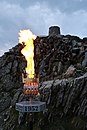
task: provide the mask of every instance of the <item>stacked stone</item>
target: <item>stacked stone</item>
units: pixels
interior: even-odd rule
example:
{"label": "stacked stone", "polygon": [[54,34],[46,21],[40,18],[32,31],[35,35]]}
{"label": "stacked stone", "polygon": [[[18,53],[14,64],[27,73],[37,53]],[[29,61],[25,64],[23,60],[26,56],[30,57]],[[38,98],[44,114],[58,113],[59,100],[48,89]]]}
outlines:
{"label": "stacked stone", "polygon": [[13,113],[12,106],[15,107],[15,103],[17,102],[18,98],[22,93],[22,85],[23,87],[22,80],[22,73],[24,68],[25,70],[26,62],[24,57],[21,53],[21,49],[24,47],[20,44],[18,44],[18,45],[9,50],[9,52],[7,52],[1,57],[0,58],[0,130],[2,129],[5,130],[7,129],[10,130],[15,127],[15,120],[17,120],[17,116],[14,114]]}
{"label": "stacked stone", "polygon": [[[86,38],[82,39],[76,36],[67,35],[65,36],[60,34],[60,30],[59,27],[53,26],[54,27],[50,27],[49,31],[49,35],[46,37],[37,37],[37,39],[35,41],[36,50],[39,50],[37,51],[36,52],[36,70],[37,75],[38,73],[40,74],[40,78],[46,80],[50,79],[54,79],[55,77],[59,78],[60,77],[64,77],[65,75],[65,73],[70,66],[72,66],[77,69],[78,72],[81,72],[80,74],[78,73],[73,76],[77,76],[82,74],[81,70],[82,70],[82,68],[87,66],[86,49],[86,42],[87,44]],[[77,67],[78,69],[79,67],[80,71],[78,71]]]}
{"label": "stacked stone", "polygon": [[[84,77],[83,75],[86,73],[87,69],[87,38],[80,39],[79,37],[75,36],[67,35],[65,36],[60,34],[60,28],[55,26],[51,27],[50,27],[48,36],[38,36],[34,43],[35,45],[35,63],[36,77],[40,76],[40,80],[45,87],[41,87],[41,99],[47,101],[48,108],[54,107],[53,108],[53,110],[49,109],[48,110],[48,117],[46,117],[47,120],[57,118],[54,114],[53,116],[53,111],[55,111],[55,113],[60,119],[64,116],[71,116],[82,115],[86,117],[87,113],[86,109],[87,107],[87,101],[86,97],[87,93],[86,88],[87,73]],[[13,130],[17,129],[14,127],[18,126],[17,121],[17,114],[14,112],[15,108],[15,103],[24,99],[24,96],[22,90],[22,73],[26,66],[26,62],[25,58],[21,53],[21,49],[24,47],[20,44],[18,44],[18,45],[14,47],[7,52],[1,57],[0,58],[0,129],[5,130]],[[21,118],[20,123],[24,122],[23,121],[21,116]],[[47,79],[47,84],[42,81],[46,81]],[[56,113],[56,109],[57,111],[59,113]],[[67,78],[66,80],[63,78]],[[60,108],[61,106],[61,110],[60,112]]]}

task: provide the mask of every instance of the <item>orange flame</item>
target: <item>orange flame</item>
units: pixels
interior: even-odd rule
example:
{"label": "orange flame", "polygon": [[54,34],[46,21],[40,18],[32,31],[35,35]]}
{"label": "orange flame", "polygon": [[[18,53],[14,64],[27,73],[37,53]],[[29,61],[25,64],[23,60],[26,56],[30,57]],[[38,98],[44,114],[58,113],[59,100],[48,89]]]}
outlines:
{"label": "orange flame", "polygon": [[34,68],[34,46],[33,42],[36,38],[37,37],[33,34],[32,33],[30,30],[20,30],[19,35],[19,43],[26,45],[25,46],[22,50],[21,52],[25,57],[27,61],[26,73],[29,75],[29,78],[34,78],[35,71]]}

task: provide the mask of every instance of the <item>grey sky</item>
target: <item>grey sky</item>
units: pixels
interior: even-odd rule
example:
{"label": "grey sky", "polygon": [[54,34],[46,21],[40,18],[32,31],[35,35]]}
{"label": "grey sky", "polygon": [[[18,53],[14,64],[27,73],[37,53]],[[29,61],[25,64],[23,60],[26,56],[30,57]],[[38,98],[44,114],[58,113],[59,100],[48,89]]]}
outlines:
{"label": "grey sky", "polygon": [[47,35],[49,26],[53,25],[57,25],[61,27],[61,32],[64,34],[68,34],[77,35],[81,37],[83,37],[87,36],[87,0],[0,0],[0,46],[1,44],[0,55],[4,54],[2,53],[9,50],[8,49],[14,46],[18,43],[18,34],[19,30],[26,29],[30,29],[34,34],[39,35]]}

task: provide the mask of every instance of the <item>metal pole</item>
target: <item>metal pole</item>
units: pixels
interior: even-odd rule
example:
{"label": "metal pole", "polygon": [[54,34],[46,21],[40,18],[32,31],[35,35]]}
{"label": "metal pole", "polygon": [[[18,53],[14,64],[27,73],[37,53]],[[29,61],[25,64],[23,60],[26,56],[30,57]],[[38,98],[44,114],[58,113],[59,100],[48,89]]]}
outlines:
{"label": "metal pole", "polygon": [[33,130],[33,114],[31,112],[29,115],[29,130]]}
{"label": "metal pole", "polygon": [[29,126],[29,130],[33,130],[33,123],[34,122],[30,121]]}

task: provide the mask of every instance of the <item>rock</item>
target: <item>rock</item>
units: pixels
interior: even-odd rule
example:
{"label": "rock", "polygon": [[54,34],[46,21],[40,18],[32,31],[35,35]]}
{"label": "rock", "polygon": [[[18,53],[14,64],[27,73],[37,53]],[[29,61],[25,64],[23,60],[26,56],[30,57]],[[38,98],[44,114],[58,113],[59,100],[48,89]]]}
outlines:
{"label": "rock", "polygon": [[8,91],[13,89],[18,86],[15,86],[15,82],[12,76],[10,75],[5,75],[5,76],[1,78],[1,80],[3,83],[3,89],[6,91]]}
{"label": "rock", "polygon": [[78,55],[80,50],[79,48],[73,48],[72,51],[72,53],[74,53]]}
{"label": "rock", "polygon": [[6,122],[10,117],[11,116],[7,113],[5,113],[4,116],[4,122]]}
{"label": "rock", "polygon": [[8,108],[9,106],[10,108],[11,98],[9,94],[10,93],[1,93],[0,96],[1,96],[0,101],[0,112],[1,112]]}
{"label": "rock", "polygon": [[21,94],[22,93],[23,93],[22,89],[18,89],[17,93],[15,93],[15,94],[12,101],[11,102],[11,106],[14,107],[15,107],[16,103],[17,102],[18,102],[19,97]]}
{"label": "rock", "polygon": [[87,42],[87,37],[84,37],[83,40],[83,42]]}
{"label": "rock", "polygon": [[23,122],[24,124],[25,119],[25,115],[27,114],[20,112],[19,113],[18,122],[20,126]]}
{"label": "rock", "polygon": [[82,62],[82,66],[85,67],[87,66],[87,52],[85,52],[85,56],[83,61]]}
{"label": "rock", "polygon": [[6,65],[6,55],[2,55],[4,56],[0,57],[0,68],[1,68]]}
{"label": "rock", "polygon": [[[86,38],[82,39],[76,36],[66,35],[60,35],[60,28],[55,26],[52,27],[50,27],[48,36],[38,36],[34,42],[35,48],[35,58],[34,56],[35,64],[35,69],[37,79],[39,73],[40,81],[40,92],[41,96],[35,99],[38,100],[38,98],[42,101],[46,101],[48,110],[46,114],[45,111],[42,116],[46,116],[43,119],[42,123],[43,125],[42,129],[43,129],[47,130],[51,128],[56,130],[57,129],[80,129],[77,125],[78,124],[80,125],[80,121],[79,123],[77,123],[78,118],[83,121],[82,117],[86,119],[87,113],[86,109],[87,107],[87,97],[86,99],[87,91],[87,75],[86,60],[87,42]],[[6,130],[27,129],[25,122],[26,120],[28,121],[25,114],[21,113],[20,112],[19,116],[14,107],[16,102],[19,102],[24,100],[28,100],[28,96],[27,98],[22,91],[22,85],[23,87],[22,78],[22,74],[24,71],[27,64],[25,57],[21,54],[21,50],[24,46],[20,44],[18,44],[7,52],[1,57],[0,58],[0,113],[0,129]],[[42,120],[41,116],[37,114],[35,114],[36,121],[38,122],[39,118]],[[84,128],[86,127],[81,127],[81,130],[85,130]],[[74,128],[74,126],[77,126],[77,128]],[[17,122],[18,119],[19,125]]]}
{"label": "rock", "polygon": [[18,99],[18,102],[22,102],[21,101],[25,100],[25,96],[24,93],[21,93]]}
{"label": "rock", "polygon": [[67,77],[74,76],[75,74],[76,67],[75,69],[74,66],[71,65],[67,70],[64,75]]}
{"label": "rock", "polygon": [[18,61],[16,60],[13,61],[12,72],[15,73],[16,73],[18,68]]}
{"label": "rock", "polygon": [[58,67],[58,74],[62,74],[63,67],[62,62],[59,62]]}
{"label": "rock", "polygon": [[[52,115],[52,114],[56,109],[57,107],[57,111],[60,110],[60,113],[55,112],[57,113],[54,115],[54,119],[56,115],[57,116],[60,118],[62,114],[62,116],[66,115],[66,116],[70,115],[77,116],[77,115],[79,116],[84,115],[86,118],[86,112],[87,102],[86,97],[87,89],[86,85],[87,79],[87,74],[85,74],[85,75],[78,78],[72,79],[55,80],[53,84],[53,81],[48,81],[48,83],[43,82],[41,89],[41,93],[43,93],[44,91],[44,93],[48,91],[48,93],[47,92],[45,96],[44,94],[44,100],[47,102],[49,102],[49,105],[50,106],[53,106],[53,111],[50,110],[50,108],[49,106],[48,113]],[[52,89],[49,83],[52,83],[53,85]],[[49,100],[49,98],[46,98],[50,95],[50,101]],[[50,93],[51,90],[51,96],[49,93]],[[80,102],[81,104],[78,103]],[[44,85],[45,83],[45,87]],[[80,96],[79,94],[80,92]]]}
{"label": "rock", "polygon": [[11,72],[12,62],[9,63],[5,66],[0,69],[0,77],[1,77]]}
{"label": "rock", "polygon": [[77,42],[74,40],[72,40],[72,43],[73,47],[77,46]]}

